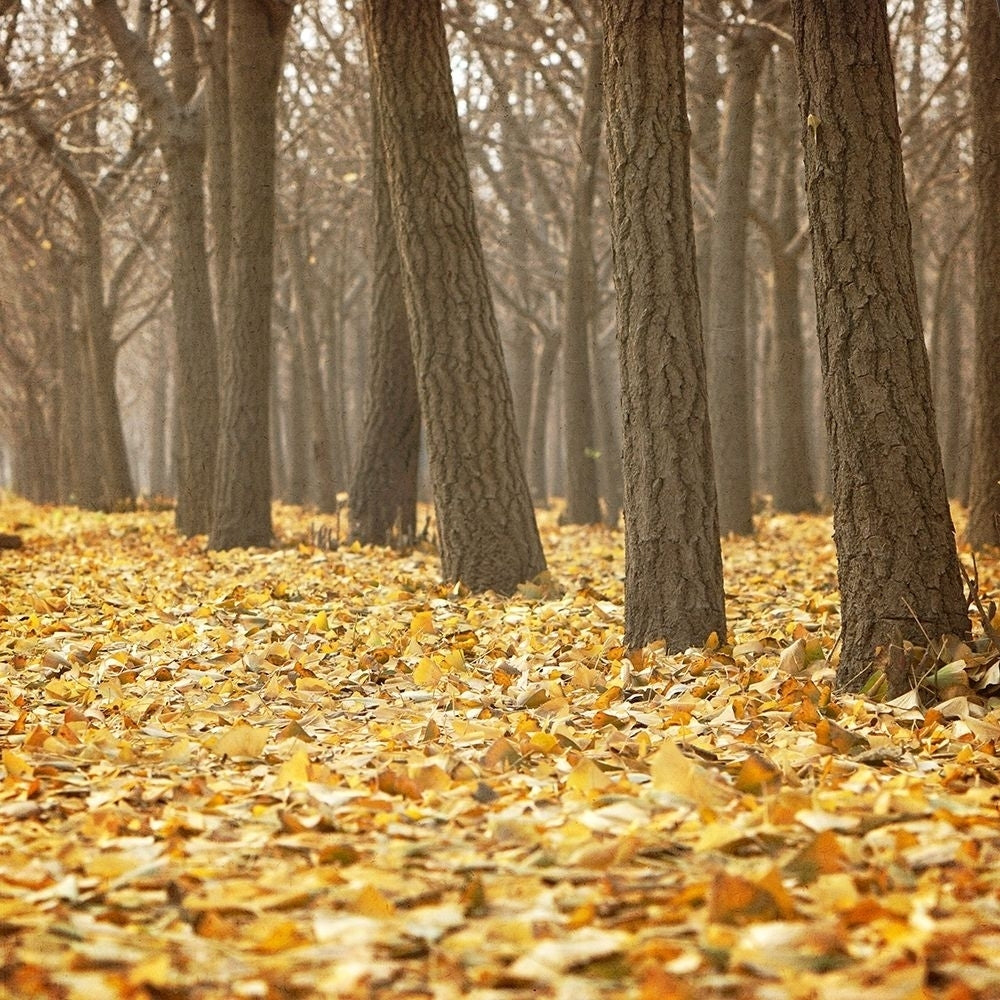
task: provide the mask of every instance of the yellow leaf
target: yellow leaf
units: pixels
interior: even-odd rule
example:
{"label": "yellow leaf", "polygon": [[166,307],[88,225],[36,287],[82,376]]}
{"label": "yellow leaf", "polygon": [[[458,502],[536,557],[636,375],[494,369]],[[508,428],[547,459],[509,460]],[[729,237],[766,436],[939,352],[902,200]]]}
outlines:
{"label": "yellow leaf", "polygon": [[396,909],[392,901],[385,896],[379,889],[367,883],[361,890],[355,900],[354,908],[358,914],[375,918],[387,918],[395,915]]}
{"label": "yellow leaf", "polygon": [[308,633],[317,634],[328,632],[328,619],[325,609],[318,612],[308,623],[307,629]]}
{"label": "yellow leaf", "polygon": [[556,737],[550,733],[540,732],[533,734],[529,741],[529,747],[533,750],[546,754],[550,754],[560,749],[560,744]]}
{"label": "yellow leaf", "polygon": [[268,730],[264,728],[255,728],[244,722],[240,721],[233,726],[215,740],[212,749],[221,756],[238,757],[259,757],[269,736]]}
{"label": "yellow leaf", "polygon": [[764,756],[751,752],[743,762],[735,780],[736,789],[752,794],[759,795],[766,791],[774,789],[781,781],[782,774],[780,768]]}
{"label": "yellow leaf", "polygon": [[430,610],[427,610],[415,613],[411,621],[409,630],[411,635],[415,637],[434,631],[433,615]]}
{"label": "yellow leaf", "polygon": [[432,688],[438,684],[443,676],[440,667],[432,660],[428,657],[423,657],[418,663],[414,669],[413,676],[414,683],[421,687]]}
{"label": "yellow leaf", "polygon": [[586,795],[604,789],[611,783],[608,777],[594,762],[587,758],[582,758],[568,775],[566,781],[567,787]]}
{"label": "yellow leaf", "polygon": [[673,741],[664,740],[650,759],[651,775],[654,789],[676,795],[699,805],[715,807],[731,795],[730,791],[706,769],[689,760]]}
{"label": "yellow leaf", "polygon": [[32,775],[32,767],[27,761],[12,750],[5,749],[2,753],[2,762],[9,776],[16,778]]}
{"label": "yellow leaf", "polygon": [[288,786],[303,787],[309,780],[309,756],[304,750],[299,750],[290,758],[281,765],[275,778],[276,787],[284,787]]}
{"label": "yellow leaf", "polygon": [[253,942],[254,951],[266,954],[275,954],[304,944],[307,939],[294,920],[276,915],[268,914],[260,917],[247,927],[243,933]]}

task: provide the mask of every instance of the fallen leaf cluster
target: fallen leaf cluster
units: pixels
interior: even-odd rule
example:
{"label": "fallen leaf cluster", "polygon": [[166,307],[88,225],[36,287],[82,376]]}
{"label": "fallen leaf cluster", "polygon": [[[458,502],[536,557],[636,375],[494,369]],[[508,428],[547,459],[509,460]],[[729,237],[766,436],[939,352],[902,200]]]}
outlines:
{"label": "fallen leaf cluster", "polygon": [[[970,690],[935,708],[831,693],[838,629],[835,560],[828,519],[764,516],[754,538],[725,543],[730,635],[679,656],[654,648],[629,656],[622,646],[622,537],[615,531],[541,525],[551,573],[506,599],[440,584],[433,552],[308,545],[316,516],[283,507],[276,512],[281,548],[217,553],[173,534],[169,512],[106,516],[6,502],[0,520],[23,538],[23,548],[0,553],[0,997],[124,998],[575,998],[822,1000],[1000,997],[1000,703],[980,680],[992,670],[986,649],[957,646],[946,678]],[[982,592],[997,592],[996,565],[980,558]]]}

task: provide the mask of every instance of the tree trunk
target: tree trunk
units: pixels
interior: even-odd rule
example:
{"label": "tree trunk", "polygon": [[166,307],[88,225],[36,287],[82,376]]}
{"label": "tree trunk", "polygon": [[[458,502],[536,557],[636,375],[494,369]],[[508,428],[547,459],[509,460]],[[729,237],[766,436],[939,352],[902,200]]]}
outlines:
{"label": "tree trunk", "polygon": [[310,498],[321,512],[330,513],[337,509],[333,448],[326,413],[322,380],[321,359],[313,286],[308,273],[312,257],[304,209],[300,206],[298,219],[288,235],[288,249],[294,304],[292,322],[295,328],[296,352],[301,360],[299,375],[302,379],[294,382],[295,392],[303,396],[308,412],[309,462],[314,489]]}
{"label": "tree trunk", "polygon": [[625,644],[633,649],[662,638],[673,651],[704,643],[713,631],[725,638],[726,621],[697,280],[689,173],[689,130],[685,102],[683,47],[683,5],[673,0],[604,0],[605,56],[605,91],[611,184],[611,203],[624,420],[625,518]]}
{"label": "tree trunk", "polygon": [[[694,21],[690,26],[690,37],[695,53],[687,61],[689,105],[689,113],[692,129],[692,157],[699,167],[708,190],[716,190],[720,131],[718,106],[723,94],[723,77],[719,70],[720,43],[718,29]],[[706,318],[710,315],[710,292],[712,229],[710,214],[702,201],[695,200],[696,246],[701,315]],[[690,12],[693,6],[709,23],[723,21],[719,0],[689,0],[686,9]]]}
{"label": "tree trunk", "polygon": [[276,98],[283,58],[283,43],[292,8],[279,0],[229,0],[228,66],[229,80],[229,118],[232,139],[231,232],[227,315],[223,318],[220,357],[220,434],[210,546],[216,549],[270,545],[272,540],[269,423],[274,217]]}
{"label": "tree trunk", "polygon": [[708,326],[706,341],[709,400],[721,533],[752,534],[750,405],[746,321],[746,247],[756,94],[759,77],[772,36],[760,27],[742,27],[728,48],[729,68],[712,230]]}
{"label": "tree trunk", "polygon": [[792,132],[796,111],[794,68],[790,55],[783,54],[779,83],[779,103],[782,139],[788,138],[788,146],[782,158],[778,180],[776,220],[770,243],[772,262],[772,329],[765,361],[765,408],[769,415],[768,467],[771,474],[772,501],[775,510],[793,513],[812,512],[817,508],[808,437],[803,335],[801,317],[799,251],[796,238],[799,227],[799,191],[798,160]]}
{"label": "tree trunk", "polygon": [[416,499],[420,428],[420,413],[400,264],[393,223],[377,108],[372,102],[373,126],[372,174],[374,225],[373,285],[368,353],[368,370],[361,446],[350,492],[350,535],[364,544],[406,544],[416,537]]}
{"label": "tree trunk", "polygon": [[149,494],[151,498],[162,498],[171,495],[171,477],[169,456],[171,452],[170,427],[171,365],[163,363],[152,374],[148,432],[150,444],[149,457]]}
{"label": "tree trunk", "polygon": [[593,242],[593,207],[600,146],[602,106],[601,62],[603,49],[599,36],[591,43],[587,57],[586,78],[578,135],[579,158],[574,179],[565,293],[565,317],[562,352],[566,471],[566,506],[562,516],[563,523],[590,524],[601,522],[601,515],[598,492],[597,461],[600,452],[596,439],[590,351],[591,329],[594,322],[592,284],[594,277]]}
{"label": "tree trunk", "polygon": [[975,376],[973,446],[967,539],[972,546],[1000,545],[1000,386],[997,381],[997,366],[1000,355],[1000,10],[988,0],[968,0],[969,71],[971,88],[974,155],[973,178],[975,193]]}
{"label": "tree trunk", "polygon": [[189,145],[173,147],[166,156],[171,204],[171,271],[177,366],[175,405],[179,408],[181,437],[178,447],[176,529],[187,536],[209,531],[218,433],[218,383],[217,350],[205,240],[203,183],[204,141],[200,138]]}
{"label": "tree trunk", "polygon": [[904,186],[899,130],[885,4],[866,0],[793,0],[792,4],[825,405],[834,494],[834,520],[842,604],[842,653],[836,676],[839,686],[857,690],[868,678],[876,648],[903,637],[921,645],[945,633],[967,634],[969,625],[934,420],[927,354],[921,329]]}
{"label": "tree trunk", "polygon": [[522,464],[509,387],[475,218],[473,198],[452,89],[442,10],[437,2],[397,4],[387,0],[369,0],[366,6],[372,60],[372,88],[378,111],[422,411],[425,421],[444,576],[477,590],[490,589],[507,594],[546,568]]}
{"label": "tree trunk", "polygon": [[178,450],[178,491],[175,521],[178,531],[189,536],[209,531],[217,437],[218,395],[217,351],[206,245],[204,188],[205,120],[196,94],[198,79],[194,36],[190,22],[177,10],[171,20],[171,60],[172,92],[157,67],[145,39],[128,27],[116,0],[93,0],[93,13],[106,33],[156,130],[167,173],[170,203],[171,281],[177,362],[176,397],[181,433]]}
{"label": "tree trunk", "polygon": [[560,340],[556,334],[543,336],[541,348],[536,355],[532,394],[529,440],[529,473],[531,494],[536,504],[543,507],[549,507],[550,493],[548,471],[548,444],[554,377],[560,349]]}
{"label": "tree trunk", "polygon": [[102,223],[96,208],[89,199],[77,199],[81,228],[81,279],[88,362],[94,395],[95,434],[100,473],[99,508],[106,511],[130,510],[134,505],[135,497],[128,460],[116,384],[116,350],[112,338],[112,321],[105,304],[103,284],[103,238]]}

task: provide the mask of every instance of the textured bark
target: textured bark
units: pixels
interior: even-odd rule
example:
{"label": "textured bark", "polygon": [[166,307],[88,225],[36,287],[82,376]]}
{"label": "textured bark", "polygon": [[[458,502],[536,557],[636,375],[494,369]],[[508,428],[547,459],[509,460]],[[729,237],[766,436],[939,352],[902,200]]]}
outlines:
{"label": "textured bark", "polygon": [[474,588],[508,593],[546,567],[519,451],[512,402],[476,223],[472,193],[451,83],[442,12],[437,2],[397,4],[388,0],[370,0],[366,5],[372,64],[372,88],[378,111],[422,411],[424,417],[444,576]]}
{"label": "textured bark", "polygon": [[975,381],[973,447],[967,539],[973,546],[1000,545],[1000,383],[997,376],[1000,360],[1000,9],[989,0],[968,0],[968,31],[974,153],[973,176],[975,191]]}
{"label": "textured bark", "polygon": [[566,523],[593,524],[602,520],[598,492],[597,461],[600,452],[595,431],[594,397],[591,380],[590,340],[594,317],[592,288],[594,281],[593,210],[600,145],[602,110],[602,83],[601,79],[602,45],[599,37],[590,44],[587,58],[586,77],[577,141],[579,155],[573,184],[565,299],[565,319],[563,331],[562,374],[566,475],[566,506],[561,519]]}
{"label": "textured bark", "polygon": [[272,289],[275,280],[273,267],[276,98],[283,58],[283,43],[292,8],[278,0],[230,0],[228,42],[229,120],[232,140],[231,231],[227,312],[222,321],[220,349],[220,433],[210,545],[213,549],[268,545],[272,542],[269,434]]}
{"label": "textured bark", "polygon": [[605,92],[611,183],[611,202],[624,419],[626,571],[625,590],[625,642],[632,649],[663,638],[672,650],[703,644],[713,631],[725,637],[725,610],[695,257],[688,157],[689,129],[686,115],[683,58],[682,4],[673,0],[604,0],[605,54]]}
{"label": "textured bark", "polygon": [[967,634],[969,624],[937,440],[912,257],[885,3],[868,0],[792,0],[817,312],[834,501],[834,520],[842,604],[842,652],[837,674],[838,685],[855,690],[867,680],[876,648],[901,637],[921,644],[944,633]]}
{"label": "textured bark", "polygon": [[377,111],[373,105],[372,181],[374,210],[374,243],[373,282],[364,421],[359,455],[350,492],[350,536],[366,544],[405,543],[416,535],[416,499],[420,428],[420,412],[398,250],[396,242]]}
{"label": "textured bark", "polygon": [[[728,49],[729,74],[727,81],[711,242],[710,287],[706,345],[710,415],[721,533],[752,534],[750,406],[746,308],[746,249],[755,108],[758,79],[772,36],[759,27],[743,27],[734,37]],[[763,5],[757,0],[755,10]]]}

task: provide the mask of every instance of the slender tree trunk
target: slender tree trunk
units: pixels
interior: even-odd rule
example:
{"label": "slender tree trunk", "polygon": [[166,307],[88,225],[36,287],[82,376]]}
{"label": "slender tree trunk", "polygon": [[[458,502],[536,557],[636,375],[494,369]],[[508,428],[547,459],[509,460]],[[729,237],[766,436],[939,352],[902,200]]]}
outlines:
{"label": "slender tree trunk", "polygon": [[689,129],[686,110],[683,53],[683,5],[675,0],[604,0],[605,56],[605,93],[610,161],[612,228],[618,308],[624,427],[626,568],[625,591],[625,643],[633,649],[662,638],[672,650],[703,644],[713,631],[725,637],[726,621],[695,256],[689,173]]}
{"label": "slender tree trunk", "polygon": [[490,589],[507,594],[546,567],[519,450],[511,398],[475,216],[473,198],[452,89],[442,10],[437,2],[397,4],[389,0],[370,0],[366,5],[372,66],[372,87],[378,110],[420,398],[426,429],[444,576],[477,590]]}
{"label": "slender tree trunk", "polygon": [[597,474],[598,447],[596,438],[590,350],[591,330],[594,320],[591,287],[594,275],[593,244],[593,210],[600,145],[602,109],[601,67],[603,47],[599,36],[590,45],[587,59],[586,80],[577,141],[580,153],[573,185],[573,204],[570,229],[565,298],[565,321],[563,333],[563,398],[567,489],[566,504],[562,519],[565,523],[592,524],[601,521]]}
{"label": "slender tree trunk", "polygon": [[81,218],[81,272],[88,361],[92,382],[100,474],[100,508],[107,511],[127,510],[134,506],[135,497],[128,460],[116,384],[116,351],[112,338],[112,321],[105,304],[103,284],[103,241],[102,222],[93,204],[78,201]]}
{"label": "slender tree trunk", "polygon": [[215,25],[209,50],[211,64],[208,91],[208,186],[210,225],[212,237],[211,271],[214,290],[215,311],[221,334],[221,325],[229,314],[229,267],[232,245],[232,125],[230,115],[228,38],[231,0],[217,0],[213,5]]}
{"label": "slender tree trunk", "polygon": [[989,0],[968,0],[969,71],[972,95],[972,117],[974,152],[973,177],[975,192],[975,376],[973,442],[967,539],[973,546],[1000,545],[1000,386],[997,375],[1000,352],[1000,10]]}
{"label": "slender tree trunk", "polygon": [[169,439],[170,422],[169,407],[171,367],[162,363],[152,375],[148,433],[150,443],[149,450],[149,494],[151,498],[160,498],[169,495],[170,484],[169,465],[170,444]]}
{"label": "slender tree trunk", "polygon": [[170,198],[172,293],[175,328],[177,373],[175,405],[179,407],[181,438],[178,449],[176,529],[184,535],[204,534],[209,530],[218,430],[218,383],[217,350],[205,240],[203,177],[204,153],[200,138],[186,148],[174,148],[167,157]]}
{"label": "slender tree trunk", "polygon": [[535,350],[535,337],[529,324],[521,318],[514,316],[511,322],[511,326],[504,353],[507,364],[518,437],[523,455],[527,456],[529,452],[533,365]]}
{"label": "slender tree trunk", "polygon": [[545,508],[549,505],[550,493],[548,470],[548,445],[552,406],[553,384],[560,348],[560,339],[556,334],[543,337],[541,347],[536,356],[532,393],[529,445],[529,473],[531,494],[536,504]]}
{"label": "slender tree trunk", "polygon": [[[718,105],[723,95],[723,77],[719,70],[719,52],[721,48],[718,31],[702,23],[691,26],[691,40],[694,47],[694,56],[687,61],[689,105],[689,112],[692,128],[692,153],[709,190],[714,191],[717,185],[717,168],[720,144],[720,133]],[[701,314],[706,320],[710,313],[710,292],[712,229],[711,218],[702,201],[695,200],[696,245]],[[707,20],[721,23],[723,19],[719,0],[688,0],[686,11],[696,10]]]}
{"label": "slender tree trunk", "polygon": [[746,247],[756,95],[759,77],[771,40],[770,34],[758,27],[743,27],[727,49],[730,67],[726,91],[713,224],[708,323],[706,341],[710,414],[721,533],[752,534],[750,406],[746,311]]}
{"label": "slender tree trunk", "polygon": [[799,162],[793,136],[796,108],[794,69],[790,55],[783,55],[779,85],[780,119],[784,126],[780,135],[789,139],[787,151],[783,155],[778,179],[776,220],[771,240],[772,272],[772,330],[765,363],[765,407],[770,413],[769,441],[772,500],[775,510],[796,513],[815,511],[817,505],[808,437],[803,334],[801,318],[799,248],[794,244],[799,225]]}
{"label": "slender tree trunk", "polygon": [[274,218],[276,101],[283,56],[283,42],[292,9],[281,0],[229,0],[228,67],[230,125],[232,140],[231,235],[227,314],[224,318],[220,357],[220,434],[210,546],[217,549],[268,545],[272,542],[269,424]]}
{"label": "slender tree trunk", "polygon": [[842,604],[842,653],[836,676],[840,686],[855,690],[869,677],[875,649],[903,637],[923,646],[927,636],[968,632],[969,622],[945,488],[930,392],[928,359],[921,328],[913,266],[885,3],[866,0],[792,0],[794,28],[828,440],[833,474],[834,520]]}
{"label": "slender tree trunk", "polygon": [[167,172],[170,202],[171,280],[177,362],[176,399],[181,434],[178,448],[176,529],[186,535],[208,532],[210,522],[218,422],[218,394],[217,351],[206,245],[204,175],[206,141],[204,115],[196,95],[198,79],[194,36],[190,22],[177,10],[171,19],[170,88],[156,65],[145,38],[128,27],[116,0],[92,0],[93,12],[113,46],[146,111],[154,123]]}
{"label": "slender tree trunk", "polygon": [[288,237],[288,250],[294,300],[293,321],[295,328],[296,352],[300,359],[300,381],[294,381],[297,393],[302,396],[308,411],[310,451],[308,460],[312,470],[311,478],[316,486],[311,497],[320,511],[327,513],[337,511],[337,485],[335,479],[332,442],[325,407],[319,340],[313,288],[308,273],[311,251],[306,230],[307,222],[300,207],[299,218]]}
{"label": "slender tree trunk", "polygon": [[372,181],[374,210],[374,239],[373,284],[364,421],[359,455],[350,492],[350,536],[366,544],[406,544],[416,537],[416,499],[420,428],[420,412],[400,266],[383,155],[377,108],[373,105]]}

